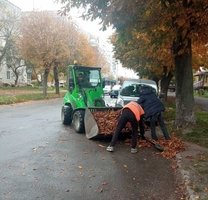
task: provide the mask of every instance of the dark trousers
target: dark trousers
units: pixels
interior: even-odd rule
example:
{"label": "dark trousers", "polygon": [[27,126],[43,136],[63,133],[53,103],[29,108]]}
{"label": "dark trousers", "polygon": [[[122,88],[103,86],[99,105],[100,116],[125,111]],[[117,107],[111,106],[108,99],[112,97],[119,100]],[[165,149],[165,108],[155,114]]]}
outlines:
{"label": "dark trousers", "polygon": [[169,139],[170,137],[169,135],[166,127],[161,113],[157,113],[156,115],[150,117],[150,123],[151,135],[152,139],[157,140],[158,140],[158,138],[156,134],[156,123],[157,121],[159,125],[165,138],[165,139]]}
{"label": "dark trousers", "polygon": [[[126,126],[127,122],[129,122],[130,123],[132,128],[131,145],[132,148],[136,148],[137,144],[138,130],[138,122],[135,116],[131,110],[127,108],[124,108],[121,115],[120,115],[115,132],[113,135],[110,145],[114,147],[118,139],[118,137],[124,127]],[[144,127],[143,122],[141,119],[139,122],[140,130],[141,134],[145,135],[144,134]]]}

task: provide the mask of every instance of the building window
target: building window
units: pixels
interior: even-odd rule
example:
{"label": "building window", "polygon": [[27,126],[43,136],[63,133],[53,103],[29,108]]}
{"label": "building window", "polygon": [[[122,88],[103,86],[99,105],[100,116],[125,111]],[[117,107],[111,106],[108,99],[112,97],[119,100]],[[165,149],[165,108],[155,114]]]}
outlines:
{"label": "building window", "polygon": [[27,73],[27,80],[31,80],[32,78],[32,73]]}
{"label": "building window", "polygon": [[10,79],[10,71],[7,71],[7,79]]}
{"label": "building window", "polygon": [[32,73],[27,73],[27,83],[30,84],[31,84]]}

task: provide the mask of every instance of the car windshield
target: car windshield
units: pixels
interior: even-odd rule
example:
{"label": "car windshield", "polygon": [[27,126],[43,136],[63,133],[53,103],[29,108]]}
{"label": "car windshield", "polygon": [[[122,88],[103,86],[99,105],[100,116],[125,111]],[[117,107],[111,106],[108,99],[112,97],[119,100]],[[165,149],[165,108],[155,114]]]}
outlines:
{"label": "car windshield", "polygon": [[[147,86],[147,84],[144,84],[132,82],[126,82],[128,83],[124,83],[120,92],[120,95],[125,96],[135,97],[139,97],[141,92],[141,90],[142,88]],[[156,91],[152,86],[153,91],[156,93]]]}
{"label": "car windshield", "polygon": [[83,88],[84,87],[95,87],[99,85],[100,83],[101,85],[100,72],[100,71],[96,69],[85,69],[81,68],[81,69],[76,70],[76,76],[78,79],[78,81],[81,75],[81,80]]}

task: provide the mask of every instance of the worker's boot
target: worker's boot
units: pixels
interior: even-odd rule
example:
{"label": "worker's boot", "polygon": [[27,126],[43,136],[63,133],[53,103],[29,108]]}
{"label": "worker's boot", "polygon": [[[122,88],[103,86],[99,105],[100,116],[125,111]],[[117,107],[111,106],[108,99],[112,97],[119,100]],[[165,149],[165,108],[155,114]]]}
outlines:
{"label": "worker's boot", "polygon": [[138,152],[137,148],[131,148],[131,153],[137,153]]}
{"label": "worker's boot", "polygon": [[112,152],[114,151],[114,147],[112,146],[108,146],[106,149],[107,151]]}

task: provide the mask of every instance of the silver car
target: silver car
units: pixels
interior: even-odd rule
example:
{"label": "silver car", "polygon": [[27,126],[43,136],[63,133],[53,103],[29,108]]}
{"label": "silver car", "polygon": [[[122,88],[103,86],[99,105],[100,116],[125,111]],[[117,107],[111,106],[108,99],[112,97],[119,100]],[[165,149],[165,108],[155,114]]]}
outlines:
{"label": "silver car", "polygon": [[116,107],[122,107],[131,101],[136,101],[138,100],[140,95],[140,91],[143,86],[151,86],[154,92],[157,93],[158,91],[157,85],[155,81],[151,80],[143,79],[131,79],[123,82],[122,86],[117,99],[116,103]]}

